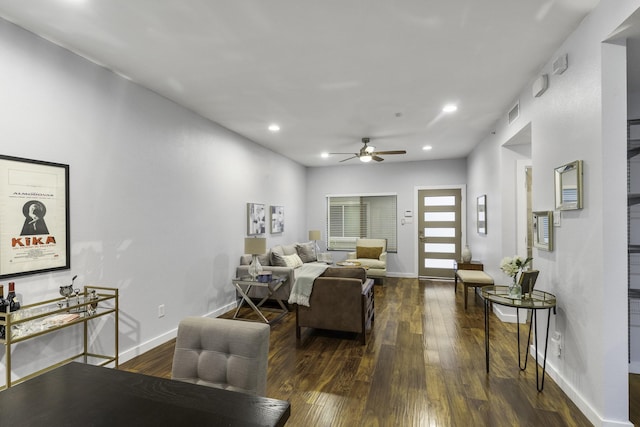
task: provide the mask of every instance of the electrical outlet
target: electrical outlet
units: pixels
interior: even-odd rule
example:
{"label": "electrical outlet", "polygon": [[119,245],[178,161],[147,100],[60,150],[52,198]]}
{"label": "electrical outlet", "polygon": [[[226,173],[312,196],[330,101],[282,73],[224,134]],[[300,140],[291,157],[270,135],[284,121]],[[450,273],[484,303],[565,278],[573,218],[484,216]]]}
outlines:
{"label": "electrical outlet", "polygon": [[164,317],[165,313],[165,306],[166,305],[162,304],[158,306],[158,316],[159,318]]}

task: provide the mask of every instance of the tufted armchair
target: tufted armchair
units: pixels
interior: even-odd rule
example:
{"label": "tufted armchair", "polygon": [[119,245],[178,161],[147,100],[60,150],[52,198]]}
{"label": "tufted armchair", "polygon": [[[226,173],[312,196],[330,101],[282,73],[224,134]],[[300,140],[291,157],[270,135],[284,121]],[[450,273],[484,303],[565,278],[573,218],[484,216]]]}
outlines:
{"label": "tufted armchair", "polygon": [[367,268],[367,277],[371,278],[378,279],[382,282],[386,276],[387,243],[386,239],[378,239],[360,238],[356,240],[356,252],[350,252],[347,257],[347,261],[354,261],[359,262],[362,266]]}
{"label": "tufted armchair", "polygon": [[189,317],[182,320],[179,324],[172,369],[172,379],[203,385],[264,396],[266,392],[270,327],[266,324],[215,318]]}

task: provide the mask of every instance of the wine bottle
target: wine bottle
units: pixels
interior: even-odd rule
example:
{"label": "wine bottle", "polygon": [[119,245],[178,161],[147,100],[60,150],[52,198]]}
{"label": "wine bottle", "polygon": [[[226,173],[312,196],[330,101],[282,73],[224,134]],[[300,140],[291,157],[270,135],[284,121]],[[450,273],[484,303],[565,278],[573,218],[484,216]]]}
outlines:
{"label": "wine bottle", "polygon": [[[15,283],[13,282],[9,282],[9,289],[5,303],[5,306],[8,306],[9,312],[13,312],[16,311],[20,309],[20,304],[15,292]],[[5,308],[5,312],[7,311]]]}
{"label": "wine bottle", "polygon": [[[0,284],[0,312],[6,312],[7,308],[6,304],[6,300],[4,298],[4,286]],[[0,326],[0,339],[5,339],[6,337],[6,328],[4,324],[3,324],[1,325]],[[5,316],[0,316],[0,320],[3,321],[5,320]]]}

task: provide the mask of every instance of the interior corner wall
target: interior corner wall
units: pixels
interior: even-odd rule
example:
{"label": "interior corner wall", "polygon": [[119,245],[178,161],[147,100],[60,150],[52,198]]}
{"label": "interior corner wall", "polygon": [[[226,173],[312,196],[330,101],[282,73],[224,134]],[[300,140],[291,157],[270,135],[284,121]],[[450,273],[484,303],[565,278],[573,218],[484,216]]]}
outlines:
{"label": "interior corner wall", "polygon": [[[266,234],[268,246],[306,239],[306,168],[207,120],[161,96],[7,22],[0,20],[0,61],[2,68],[0,83],[0,126],[1,154],[70,165],[71,270],[19,277],[14,280],[23,305],[59,296],[59,286],[69,284],[73,275],[78,275],[75,286],[92,284],[120,288],[120,360],[125,360],[174,336],[179,320],[186,316],[217,315],[235,305],[235,293],[230,280],[234,277],[247,232],[246,203],[251,202],[285,206],[285,231],[280,234]],[[67,347],[76,345],[80,329],[15,345],[20,357],[14,357],[13,370],[18,378],[59,355]],[[158,306],[165,305],[165,317],[158,317]]]}
{"label": "interior corner wall", "polygon": [[[560,332],[562,336],[562,352],[560,357],[547,352],[547,372],[595,425],[628,426],[627,320],[626,259],[627,255],[626,218],[626,143],[621,123],[626,121],[626,96],[616,92],[620,83],[615,84],[607,79],[619,78],[625,63],[609,63],[620,58],[619,53],[601,43],[640,5],[639,1],[605,2],[597,6],[538,72],[549,74],[549,88],[540,98],[533,98],[529,84],[516,96],[520,101],[520,117],[509,126],[506,113],[496,125],[496,132],[480,143],[468,159],[469,194],[486,193],[502,199],[488,203],[489,233],[486,239],[473,239],[474,253],[482,253],[495,264],[504,254],[494,254],[492,248],[509,248],[510,231],[491,226],[491,219],[516,211],[504,207],[512,198],[501,193],[502,182],[508,178],[509,158],[500,155],[502,145],[527,124],[532,124],[533,210],[555,210],[554,168],[575,160],[584,161],[584,209],[561,212],[561,227],[555,227],[554,251],[550,252],[534,249],[535,267],[541,271],[536,287],[555,294],[558,300],[557,315],[551,317],[551,332]],[[552,62],[560,54],[568,54],[569,68],[561,75],[552,74]],[[539,331],[546,326],[546,322],[540,322]],[[495,175],[499,168],[504,176]]]}
{"label": "interior corner wall", "polygon": [[[408,210],[413,211],[417,198],[416,187],[451,186],[460,186],[466,184],[466,159],[450,159],[416,162],[390,163],[366,163],[355,162],[350,166],[333,166],[309,168],[307,176],[307,221],[310,227],[324,230],[322,234],[326,248],[327,211],[326,195],[381,194],[397,194],[398,220]],[[389,253],[387,260],[387,275],[398,277],[417,277],[417,223],[414,211],[414,222],[404,224],[398,222],[398,253]],[[346,252],[332,252],[334,261],[339,261],[346,258]]]}

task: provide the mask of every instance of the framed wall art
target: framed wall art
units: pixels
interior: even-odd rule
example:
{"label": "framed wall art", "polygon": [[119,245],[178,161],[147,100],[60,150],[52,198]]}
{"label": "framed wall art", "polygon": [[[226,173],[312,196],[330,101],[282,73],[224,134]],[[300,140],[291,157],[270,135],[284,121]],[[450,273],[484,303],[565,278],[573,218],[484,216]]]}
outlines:
{"label": "framed wall art", "polygon": [[556,168],[554,172],[555,182],[555,198],[557,210],[569,210],[582,209],[583,205],[583,163],[580,159]]}
{"label": "framed wall art", "polygon": [[247,235],[260,235],[266,233],[266,218],[265,205],[256,203],[247,203]]}
{"label": "framed wall art", "polygon": [[0,155],[0,279],[10,277],[70,268],[69,190],[69,165]]}
{"label": "framed wall art", "polygon": [[284,232],[284,206],[271,206],[270,212],[271,234],[275,234]]}
{"label": "framed wall art", "polygon": [[487,221],[486,214],[487,210],[486,209],[487,205],[486,200],[486,195],[482,195],[477,198],[477,232],[480,234],[487,234]]}
{"label": "framed wall art", "polygon": [[532,213],[533,227],[533,233],[534,247],[547,251],[553,251],[553,242],[554,236],[553,231],[553,211],[538,211]]}

